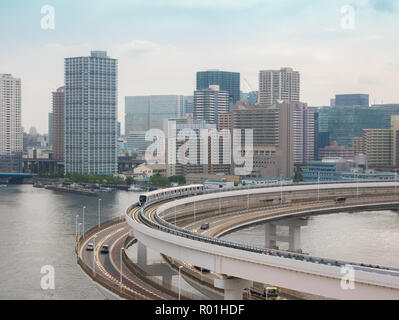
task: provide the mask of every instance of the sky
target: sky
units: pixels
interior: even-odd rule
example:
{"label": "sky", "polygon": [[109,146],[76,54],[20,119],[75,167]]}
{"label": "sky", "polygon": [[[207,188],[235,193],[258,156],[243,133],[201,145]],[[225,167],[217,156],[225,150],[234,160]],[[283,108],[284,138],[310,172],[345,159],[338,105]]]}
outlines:
{"label": "sky", "polygon": [[[132,95],[167,94],[193,95],[196,71],[216,69],[241,73],[241,90],[246,92],[258,89],[258,70],[292,67],[301,73],[301,100],[312,106],[329,105],[330,98],[339,93],[369,93],[371,103],[399,103],[398,81],[399,67],[399,0],[172,0],[2,0],[0,4],[0,73],[10,73],[14,76],[22,79],[22,122],[26,132],[34,125],[40,133],[48,133],[48,114],[51,110],[51,92],[64,84],[64,57],[89,56],[91,50],[104,50],[119,62],[118,116],[124,128],[124,97]],[[44,5],[54,8],[54,28],[42,29],[42,22],[49,12],[41,11]]]}

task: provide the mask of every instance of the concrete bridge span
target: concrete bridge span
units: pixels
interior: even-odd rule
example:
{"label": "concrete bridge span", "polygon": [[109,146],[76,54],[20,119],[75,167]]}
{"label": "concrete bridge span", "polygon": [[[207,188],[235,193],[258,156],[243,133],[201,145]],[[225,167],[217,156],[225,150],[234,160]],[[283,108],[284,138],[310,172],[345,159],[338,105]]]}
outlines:
{"label": "concrete bridge span", "polygon": [[[242,223],[255,223],[254,217],[258,219],[277,219],[282,217],[354,210],[374,209],[399,206],[399,199],[396,195],[396,183],[365,183],[295,186],[233,191],[201,195],[175,200],[164,204],[143,208],[141,215],[148,215],[148,220],[152,219],[153,224],[146,223],[137,215],[131,215],[131,207],[128,211],[127,222],[133,227],[133,235],[146,246],[179,260],[211,270],[224,276],[214,282],[216,286],[225,288],[225,299],[235,299],[239,297],[242,288],[248,286],[249,281],[273,284],[285,288],[336,299],[399,299],[399,270],[377,266],[367,266],[356,263],[331,261],[327,258],[308,257],[295,254],[284,254],[280,252],[252,246],[233,246],[226,242],[208,239],[187,231],[183,232],[179,225],[187,224],[189,220],[202,219],[216,215],[227,216],[239,211],[244,218]],[[335,203],[334,198],[346,196],[347,200],[345,205]],[[345,284],[347,279],[354,280],[354,288]]]}

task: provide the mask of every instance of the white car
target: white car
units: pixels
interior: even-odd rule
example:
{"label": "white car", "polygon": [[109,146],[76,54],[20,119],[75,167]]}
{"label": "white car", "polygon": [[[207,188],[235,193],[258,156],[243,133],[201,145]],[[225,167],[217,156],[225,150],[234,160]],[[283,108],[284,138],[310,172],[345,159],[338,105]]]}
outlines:
{"label": "white car", "polygon": [[87,247],[86,248],[87,251],[93,251],[94,249],[94,244],[92,243],[88,243]]}

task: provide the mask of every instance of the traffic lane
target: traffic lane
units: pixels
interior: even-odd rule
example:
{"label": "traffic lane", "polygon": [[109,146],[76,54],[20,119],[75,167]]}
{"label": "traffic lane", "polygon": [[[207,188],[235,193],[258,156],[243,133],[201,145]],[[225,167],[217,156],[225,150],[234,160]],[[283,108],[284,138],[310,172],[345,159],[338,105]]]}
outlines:
{"label": "traffic lane", "polygon": [[[155,288],[150,286],[139,277],[131,271],[130,266],[126,265],[122,258],[122,274],[123,284],[129,287],[133,287],[137,290],[146,296],[152,299],[167,299],[169,300],[176,299],[176,297],[171,296],[166,293]],[[110,263],[112,264],[112,268],[118,272],[119,280],[120,278],[120,273],[121,263],[120,254],[126,238],[128,234],[118,237],[115,235],[112,240],[114,242],[110,248]]]}
{"label": "traffic lane", "polygon": [[[129,225],[121,226],[113,228],[109,228],[103,238],[96,244],[96,272],[100,272],[113,282],[120,284],[120,259],[121,249],[131,229]],[[122,277],[123,287],[126,287],[140,296],[137,298],[146,299],[173,299],[173,297],[166,295],[154,288],[150,287],[138,277],[131,273],[129,268],[128,268],[123,261],[122,268]],[[109,245],[109,253],[105,254],[101,254],[101,247],[104,243]]]}
{"label": "traffic lane", "polygon": [[[129,234],[130,230],[130,226],[123,228],[118,228],[109,234],[111,234],[103,243],[103,245],[106,244],[109,246],[109,252],[105,254],[106,253],[101,253],[101,248],[98,248],[100,254],[98,254],[100,262],[107,271],[113,276],[119,279],[120,273],[120,268],[116,267],[116,261],[120,262],[121,249],[125,240]],[[116,247],[115,244],[120,242],[120,246]],[[110,260],[113,259],[113,261]],[[118,265],[119,267],[119,262]]]}
{"label": "traffic lane", "polygon": [[[105,229],[101,230],[95,234],[91,235],[91,236],[84,240],[81,248],[80,255],[81,259],[85,262],[85,264],[92,268],[93,264],[92,262],[93,260],[93,255],[98,248],[100,243],[101,243],[108,234],[111,233],[125,225],[128,230],[129,226],[125,223],[119,223],[121,224],[114,225]],[[93,251],[90,251],[86,250],[88,243],[92,243],[96,246],[95,247]],[[108,244],[108,241],[105,241],[105,242],[101,244]]]}

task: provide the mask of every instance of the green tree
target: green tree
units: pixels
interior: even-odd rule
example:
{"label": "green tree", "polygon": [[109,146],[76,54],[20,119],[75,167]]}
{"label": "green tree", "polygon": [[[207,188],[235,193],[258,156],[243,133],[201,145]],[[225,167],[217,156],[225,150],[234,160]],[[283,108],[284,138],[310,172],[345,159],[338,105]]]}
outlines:
{"label": "green tree", "polygon": [[300,182],[303,181],[303,177],[302,170],[300,170],[300,169],[296,171],[295,173],[294,180],[292,181],[296,182]]}
{"label": "green tree", "polygon": [[150,184],[153,186],[161,187],[165,187],[170,185],[169,179],[166,177],[161,176],[160,174],[157,174],[150,177]]}
{"label": "green tree", "polygon": [[135,182],[134,181],[133,177],[129,176],[128,176],[125,181],[125,182],[127,185],[131,185]]}
{"label": "green tree", "polygon": [[182,185],[186,184],[186,180],[184,176],[180,175],[176,176],[172,176],[168,178],[169,182],[172,183],[179,183],[177,184]]}

